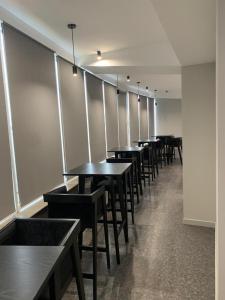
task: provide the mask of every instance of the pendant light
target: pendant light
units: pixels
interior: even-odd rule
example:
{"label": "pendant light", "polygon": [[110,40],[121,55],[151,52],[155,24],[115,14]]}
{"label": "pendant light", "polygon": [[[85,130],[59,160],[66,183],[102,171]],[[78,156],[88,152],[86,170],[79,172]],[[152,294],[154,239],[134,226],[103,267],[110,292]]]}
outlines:
{"label": "pendant light", "polygon": [[100,50],[97,50],[97,59],[100,60],[102,59],[101,52]]}
{"label": "pendant light", "polygon": [[121,94],[120,93],[119,86],[119,76],[117,74],[117,95]]}
{"label": "pendant light", "polygon": [[130,77],[129,74],[126,78],[127,82],[130,82]]}
{"label": "pendant light", "polygon": [[74,42],[74,29],[76,28],[76,24],[72,23],[71,23],[67,26],[70,30],[71,28],[71,34],[72,32],[71,38],[72,36],[72,41],[73,57],[73,63],[72,70],[73,76],[77,76],[78,72],[77,66],[75,64],[75,57]]}
{"label": "pendant light", "polygon": [[137,82],[138,88],[138,102],[140,102],[140,98],[139,91],[140,82],[139,81]]}

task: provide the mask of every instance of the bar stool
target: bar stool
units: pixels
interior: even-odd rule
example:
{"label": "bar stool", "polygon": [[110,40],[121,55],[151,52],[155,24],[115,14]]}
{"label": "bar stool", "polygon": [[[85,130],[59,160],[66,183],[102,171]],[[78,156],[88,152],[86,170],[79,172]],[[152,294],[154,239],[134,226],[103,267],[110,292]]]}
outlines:
{"label": "bar stool", "polygon": [[[135,165],[135,160],[134,160],[131,158],[110,158],[106,159],[107,164],[108,163],[131,163],[132,165],[128,180],[129,196],[131,197],[126,201],[129,202],[131,205],[130,210],[128,207],[127,212],[131,212],[132,222],[134,225],[134,184],[133,186],[134,178],[134,167],[133,162]],[[135,181],[136,181],[136,185],[138,188],[137,181],[137,173]],[[126,189],[124,185],[124,193],[126,193]],[[118,211],[120,211],[119,209]]]}
{"label": "bar stool", "polygon": [[[73,218],[80,219],[81,223],[81,236],[85,229],[90,228],[92,229],[92,246],[86,246],[80,245],[80,250],[92,251],[93,255],[93,273],[83,273],[83,277],[89,279],[93,279],[93,299],[97,300],[97,251],[106,252],[107,266],[109,269],[110,267],[109,242],[108,235],[107,212],[106,207],[106,202],[105,191],[104,187],[99,188],[90,194],[79,194],[71,193],[63,186],[43,195],[44,197],[44,201],[48,203],[48,218],[66,218],[68,219]],[[97,221],[103,217],[105,240],[105,247],[97,247]],[[82,236],[79,240],[82,241]]]}
{"label": "bar stool", "polygon": [[175,154],[175,149],[177,148],[179,155],[181,165],[183,164],[182,155],[182,138],[180,137],[175,137],[177,138],[172,138],[170,141],[170,145],[172,148],[172,150]]}

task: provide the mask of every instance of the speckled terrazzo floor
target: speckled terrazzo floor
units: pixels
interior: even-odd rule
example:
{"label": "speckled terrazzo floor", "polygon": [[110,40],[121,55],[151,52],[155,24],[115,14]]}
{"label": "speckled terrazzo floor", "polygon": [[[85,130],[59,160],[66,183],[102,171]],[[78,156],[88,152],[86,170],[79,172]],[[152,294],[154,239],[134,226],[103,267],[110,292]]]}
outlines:
{"label": "speckled terrazzo floor", "polygon": [[[172,166],[164,167],[160,172],[159,177],[152,183],[150,188],[146,186],[143,198],[139,206],[136,207],[135,221],[135,225],[129,225],[129,236],[130,240],[128,245],[124,244],[123,234],[120,238],[121,260],[121,266],[116,265],[113,243],[113,239],[111,237],[111,270],[107,271],[104,254],[99,254],[98,261],[99,265],[98,282],[98,300],[156,300],[160,299],[171,300],[211,300],[215,299],[214,292],[214,230],[206,228],[190,226],[182,224],[182,168],[178,163]],[[67,292],[63,299],[66,300],[77,299],[75,289],[75,285],[73,281]],[[92,299],[92,286],[91,281],[85,280],[85,288],[87,300]],[[91,265],[91,256],[84,256],[82,259],[88,269]]]}

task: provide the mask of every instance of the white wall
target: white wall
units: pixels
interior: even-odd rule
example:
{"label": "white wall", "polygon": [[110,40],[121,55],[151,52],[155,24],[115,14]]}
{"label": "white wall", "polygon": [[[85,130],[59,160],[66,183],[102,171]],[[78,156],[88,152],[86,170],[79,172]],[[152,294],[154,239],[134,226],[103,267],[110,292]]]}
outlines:
{"label": "white wall", "polygon": [[182,101],[179,99],[159,99],[156,101],[157,105],[155,108],[156,110],[156,134],[158,135],[171,134],[178,137],[182,136]]}
{"label": "white wall", "polygon": [[183,105],[182,109],[183,113],[183,154],[184,158],[183,175],[184,203],[184,222],[187,223],[206,226],[213,226],[216,219],[216,144],[215,96],[215,63],[204,64],[184,67],[182,69],[182,83]]}
{"label": "white wall", "polygon": [[217,56],[216,61],[217,75],[217,212],[216,235],[216,300],[224,300],[225,298],[225,230],[224,232],[225,226],[225,0],[217,0]]}

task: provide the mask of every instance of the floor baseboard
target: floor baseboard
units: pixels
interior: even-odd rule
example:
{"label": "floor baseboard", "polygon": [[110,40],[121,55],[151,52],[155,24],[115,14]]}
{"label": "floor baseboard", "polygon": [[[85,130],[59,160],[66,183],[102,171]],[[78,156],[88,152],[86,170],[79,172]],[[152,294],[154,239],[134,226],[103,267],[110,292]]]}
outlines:
{"label": "floor baseboard", "polygon": [[206,227],[215,228],[215,222],[209,221],[198,220],[196,219],[183,218],[183,224],[189,225],[198,226]]}

